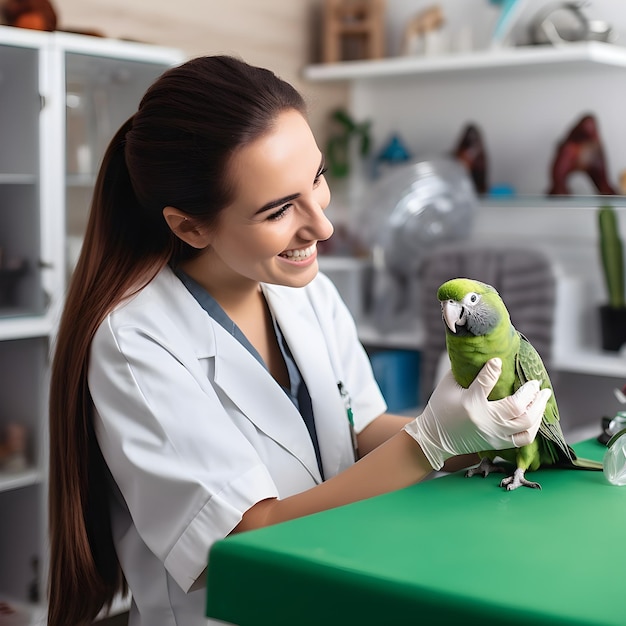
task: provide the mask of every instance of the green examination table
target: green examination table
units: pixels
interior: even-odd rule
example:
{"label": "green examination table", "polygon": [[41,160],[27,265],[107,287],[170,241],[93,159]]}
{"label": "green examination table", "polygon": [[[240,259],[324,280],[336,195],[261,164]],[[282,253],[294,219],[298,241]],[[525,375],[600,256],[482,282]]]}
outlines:
{"label": "green examination table", "polygon": [[[626,488],[609,485],[602,472],[546,469],[531,474],[543,487],[542,491],[523,488],[508,493],[498,486],[502,475],[466,478],[461,471],[389,494],[267,528],[232,536],[216,543],[211,550],[208,571],[207,616],[244,626],[323,626],[423,624],[444,625],[626,625]],[[606,448],[592,439],[573,446],[579,456],[601,460]]]}

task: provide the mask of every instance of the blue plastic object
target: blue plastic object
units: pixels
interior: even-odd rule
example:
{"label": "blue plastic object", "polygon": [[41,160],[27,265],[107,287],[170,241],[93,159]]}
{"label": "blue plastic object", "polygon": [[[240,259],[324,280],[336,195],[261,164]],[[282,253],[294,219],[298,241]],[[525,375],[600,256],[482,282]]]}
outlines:
{"label": "blue plastic object", "polygon": [[419,407],[419,374],[420,352],[410,350],[382,350],[369,355],[375,378],[387,403],[389,412],[399,412]]}

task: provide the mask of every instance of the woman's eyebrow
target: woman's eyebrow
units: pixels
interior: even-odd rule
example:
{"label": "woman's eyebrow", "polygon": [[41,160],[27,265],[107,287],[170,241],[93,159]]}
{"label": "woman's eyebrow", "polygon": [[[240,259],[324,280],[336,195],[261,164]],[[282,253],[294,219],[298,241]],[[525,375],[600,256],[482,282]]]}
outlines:
{"label": "woman's eyebrow", "polygon": [[264,205],[254,213],[257,215],[266,211],[277,207],[281,205],[292,201],[298,198],[302,194],[296,193],[269,202]]}
{"label": "woman's eyebrow", "polygon": [[[264,205],[255,212],[255,216],[269,210],[276,208],[281,205],[292,201],[296,199],[302,194],[296,193],[269,202]],[[324,155],[322,155],[320,165],[317,172],[317,176],[319,176],[321,171],[324,169],[325,161]]]}

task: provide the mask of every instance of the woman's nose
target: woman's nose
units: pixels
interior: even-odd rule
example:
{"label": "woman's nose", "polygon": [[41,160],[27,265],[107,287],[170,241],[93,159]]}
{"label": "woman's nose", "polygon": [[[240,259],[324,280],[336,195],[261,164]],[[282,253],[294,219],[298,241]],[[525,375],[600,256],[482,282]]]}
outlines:
{"label": "woman's nose", "polygon": [[303,229],[306,233],[306,239],[314,239],[322,241],[330,238],[334,232],[334,228],[331,222],[328,218],[325,213],[326,204],[323,206],[316,204],[306,212],[306,217],[303,221]]}

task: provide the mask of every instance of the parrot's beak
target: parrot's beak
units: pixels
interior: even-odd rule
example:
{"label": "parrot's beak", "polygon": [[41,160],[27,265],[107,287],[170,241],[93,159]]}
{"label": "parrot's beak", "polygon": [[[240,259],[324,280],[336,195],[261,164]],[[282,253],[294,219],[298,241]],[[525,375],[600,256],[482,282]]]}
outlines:
{"label": "parrot's beak", "polygon": [[463,306],[455,300],[447,300],[442,302],[441,301],[442,316],[447,326],[452,333],[456,333],[456,325],[462,325],[466,322],[463,317]]}

